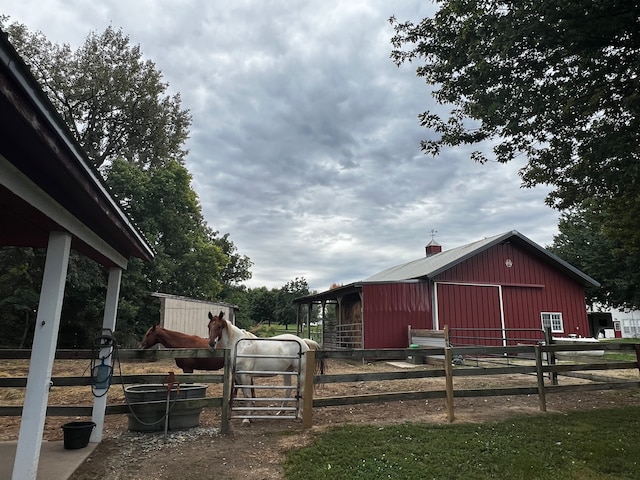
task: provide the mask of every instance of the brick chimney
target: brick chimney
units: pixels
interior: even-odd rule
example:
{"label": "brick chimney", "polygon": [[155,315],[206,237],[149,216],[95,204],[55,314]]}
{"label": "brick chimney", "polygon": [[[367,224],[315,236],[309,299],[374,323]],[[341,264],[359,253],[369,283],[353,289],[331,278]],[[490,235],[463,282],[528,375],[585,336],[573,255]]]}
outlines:
{"label": "brick chimney", "polygon": [[441,252],[442,251],[442,247],[438,242],[433,239],[426,245],[425,249],[426,251],[426,256],[428,257]]}

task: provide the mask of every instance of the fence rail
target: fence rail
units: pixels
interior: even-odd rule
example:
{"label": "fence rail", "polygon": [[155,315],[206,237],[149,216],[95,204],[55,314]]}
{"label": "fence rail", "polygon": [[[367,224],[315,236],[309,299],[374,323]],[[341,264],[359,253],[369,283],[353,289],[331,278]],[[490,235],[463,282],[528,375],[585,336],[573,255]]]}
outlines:
{"label": "fence rail", "polygon": [[[595,376],[587,377],[592,383],[557,385],[557,375],[587,375],[580,372],[640,369],[640,344],[600,342],[596,344],[571,345],[567,344],[542,345],[450,347],[429,347],[416,349],[348,350],[309,352],[313,356],[327,360],[335,359],[356,361],[405,359],[419,351],[420,355],[444,358],[443,368],[435,368],[386,372],[313,375],[313,361],[308,361],[306,376],[314,384],[369,382],[445,377],[445,390],[410,391],[313,398],[312,389],[305,386],[303,426],[312,426],[312,408],[382,402],[445,398],[448,420],[454,421],[454,398],[512,395],[538,395],[541,410],[546,412],[546,395],[560,392],[629,389],[640,388],[640,380],[620,381],[611,377]],[[228,431],[228,408],[231,391],[229,361],[221,374],[177,374],[174,379],[180,383],[200,383],[223,384],[223,397],[200,399],[187,399],[178,401],[189,408],[209,407],[222,408],[222,432]],[[228,357],[229,351],[214,351],[207,349],[164,349],[160,350],[119,350],[116,360],[124,363],[188,357]],[[455,389],[455,378],[488,375],[502,375],[519,374],[536,376],[535,385],[523,387],[468,389]],[[590,363],[578,362],[573,356],[571,363],[556,363],[555,356],[560,352],[582,352],[591,350],[635,353],[635,361],[594,361],[596,357],[590,357]],[[91,416],[93,406],[52,405],[47,408],[48,416]],[[504,358],[507,365],[474,367],[452,364],[455,357],[470,358]],[[148,375],[117,375],[117,384],[163,383],[167,375],[152,374]],[[91,376],[52,377],[53,385],[57,387],[91,386]],[[79,360],[91,360],[97,352],[90,350],[60,350],[56,352],[56,359]],[[30,359],[30,350],[0,350],[0,359]],[[27,377],[9,378],[0,376],[0,387],[25,388]],[[0,406],[0,416],[16,416],[22,414],[22,406]],[[129,404],[107,405],[106,414],[124,414],[129,412]],[[534,359],[534,365],[514,365],[509,359],[520,358]]]}

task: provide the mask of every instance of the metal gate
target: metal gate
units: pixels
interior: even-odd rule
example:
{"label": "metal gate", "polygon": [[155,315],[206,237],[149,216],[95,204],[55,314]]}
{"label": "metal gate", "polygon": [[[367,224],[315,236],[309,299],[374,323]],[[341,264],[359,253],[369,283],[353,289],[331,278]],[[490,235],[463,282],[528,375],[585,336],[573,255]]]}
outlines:
{"label": "metal gate", "polygon": [[[253,338],[243,338],[234,345],[232,373],[234,381],[234,388],[238,389],[236,395],[232,395],[230,405],[230,419],[297,419],[301,406],[301,382],[300,374],[302,366],[302,346],[298,341],[291,339]],[[239,346],[243,347],[242,342],[287,342],[295,344],[297,348],[291,350],[297,353],[287,356],[254,352],[244,353]],[[283,360],[291,362],[292,371],[282,371],[259,369],[247,370],[238,368],[238,359],[250,359],[267,361],[271,359]],[[235,384],[236,375],[253,375],[251,384]],[[276,385],[267,383],[263,379],[283,375],[283,384]],[[241,388],[251,388],[256,397],[239,396]],[[268,391],[277,392],[270,396],[264,397],[257,397],[259,391]],[[291,390],[289,397],[283,396],[287,389]],[[288,379],[290,386],[284,385]],[[283,392],[281,397],[278,392]]]}

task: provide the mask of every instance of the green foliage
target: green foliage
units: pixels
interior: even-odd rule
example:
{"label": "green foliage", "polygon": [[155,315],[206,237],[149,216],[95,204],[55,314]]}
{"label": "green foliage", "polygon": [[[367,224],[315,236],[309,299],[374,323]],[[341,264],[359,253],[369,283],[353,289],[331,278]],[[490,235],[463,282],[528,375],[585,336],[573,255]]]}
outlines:
{"label": "green foliage", "polygon": [[[392,59],[399,65],[406,62],[418,61],[417,74],[433,87],[433,97],[441,104],[452,105],[452,110],[445,117],[429,110],[419,116],[420,124],[429,130],[429,138],[422,143],[424,152],[436,155],[446,146],[470,145],[480,147],[470,155],[481,163],[494,157],[499,163],[525,156],[529,163],[519,171],[526,187],[544,184],[555,187],[546,201],[559,209],[579,206],[586,200],[594,201],[604,211],[607,235],[623,244],[628,251],[640,252],[640,230],[636,227],[640,212],[640,68],[640,7],[637,3],[619,0],[609,2],[544,0],[533,2],[479,2],[467,0],[438,1],[438,13],[416,24],[390,19],[394,29]],[[495,145],[491,154],[482,151],[489,140]]]}
{"label": "green foliage", "polygon": [[101,328],[103,320],[106,294],[106,270],[93,261],[74,252],[71,252],[69,261],[59,334],[58,347],[63,348],[86,347],[92,344],[94,338]]}
{"label": "green foliage", "polygon": [[0,247],[0,310],[2,317],[3,332],[0,341],[0,345],[24,348],[30,347],[33,335],[35,320],[39,299],[39,293],[44,265],[44,256],[42,252],[29,248]]}
{"label": "green foliage", "polygon": [[279,290],[276,298],[275,315],[277,322],[286,325],[295,325],[297,321],[297,311],[296,307],[293,303],[293,299],[310,294],[306,279],[297,277],[293,280],[288,282]]}
{"label": "green foliage", "polygon": [[268,325],[276,321],[275,314],[275,308],[277,295],[277,291],[275,289],[270,291],[265,287],[260,287],[258,288],[250,289],[248,293],[250,317],[254,325],[255,324],[264,323]]}
{"label": "green foliage", "polygon": [[182,161],[187,152],[184,147],[191,123],[190,111],[182,109],[180,94],[170,96],[166,94],[168,86],[152,61],[144,59],[139,45],[131,45],[129,37],[121,31],[108,26],[102,34],[91,32],[81,47],[73,51],[68,44],[59,45],[49,42],[41,32],[30,33],[25,26],[17,23],[8,24],[5,16],[0,24],[9,34],[12,43],[29,64],[34,75],[96,167],[100,169],[118,157],[146,168],[157,166],[170,159]]}
{"label": "green foliage", "polygon": [[265,287],[250,289],[247,293],[249,300],[250,317],[253,324],[265,324],[270,327],[273,322],[284,325],[295,325],[297,321],[297,312],[293,300],[298,297],[305,295],[309,293],[307,279],[297,277],[293,280],[288,282],[279,289],[273,289],[269,290]]}
{"label": "green foliage", "polygon": [[242,285],[243,286],[227,286],[224,290],[224,296],[220,295],[222,300],[230,304],[238,306],[238,310],[236,313],[236,325],[241,328],[248,330],[255,324],[250,318],[249,297],[246,286]]}
{"label": "green foliage", "polygon": [[558,227],[560,233],[554,237],[553,244],[548,248],[552,252],[601,283],[601,288],[587,288],[587,303],[600,303],[605,306],[629,308],[633,309],[640,308],[640,272],[637,267],[640,263],[640,253],[628,252],[622,243],[608,235],[602,219],[603,213],[595,206],[586,203],[584,208],[572,210],[562,215]]}
{"label": "green foliage", "polygon": [[329,478],[370,479],[384,478],[403,479],[536,479],[540,480],[575,479],[609,480],[614,479],[633,479],[637,477],[640,454],[640,407],[628,407],[605,410],[576,412],[564,415],[550,414],[517,418],[495,423],[447,425],[409,424],[379,427],[371,426],[350,426],[335,428],[319,436],[312,445],[292,451],[288,454],[285,465],[286,478],[324,479]]}
{"label": "green foliage", "polygon": [[[108,186],[156,252],[153,262],[145,263],[133,258],[123,274],[118,312],[118,336],[121,344],[133,346],[149,325],[159,320],[157,300],[149,295],[156,291],[209,300],[223,299],[233,293],[238,283],[251,277],[249,258],[238,254],[227,233],[221,237],[204,221],[197,195],[191,187],[191,177],[184,165],[185,150],[191,119],[189,112],[181,107],[180,95],[167,96],[167,86],[153,62],[144,59],[139,46],[130,44],[128,36],[110,26],[101,34],[91,33],[80,48],[73,51],[69,45],[57,45],[48,41],[42,33],[30,33],[24,25],[8,22],[8,17],[0,16],[0,25],[5,30],[77,140],[103,175]],[[99,329],[102,321],[106,286],[105,271],[88,260],[73,256],[71,260],[61,325],[61,346],[86,346]],[[5,292],[0,283],[0,297],[7,307],[7,316],[16,333],[5,337],[7,342],[16,345],[33,324],[34,299],[37,306],[39,279],[15,250],[3,250],[3,259],[16,268],[3,269]],[[24,290],[11,291],[11,285],[24,283]]]}
{"label": "green foliage", "polygon": [[278,328],[275,324],[271,325],[261,324],[251,329],[251,332],[258,336],[263,338],[272,337],[279,334],[285,332],[278,332]]}

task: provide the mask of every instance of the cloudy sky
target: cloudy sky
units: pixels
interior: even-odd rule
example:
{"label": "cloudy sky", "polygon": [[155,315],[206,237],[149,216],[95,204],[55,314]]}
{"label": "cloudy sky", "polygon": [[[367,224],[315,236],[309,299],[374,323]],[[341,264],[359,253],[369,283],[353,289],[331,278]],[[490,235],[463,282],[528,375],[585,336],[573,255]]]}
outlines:
{"label": "cloudy sky", "polygon": [[0,11],[33,30],[41,30],[50,41],[79,47],[91,31],[101,33],[109,25],[122,30],[161,71],[172,95],[179,92],[193,119],[187,164],[208,225],[222,233],[229,233],[240,254],[249,256],[254,264],[248,287],[278,288],[297,277],[304,277],[312,290],[326,291],[332,283],[346,284],[363,279],[389,267],[421,257],[434,229],[437,241],[446,249],[515,229],[542,246],[550,245],[557,230],[558,213],[545,205],[546,188],[522,189],[517,172],[524,164],[474,164],[465,149],[451,149],[434,158],[421,154],[418,143],[431,134],[418,125],[417,114],[428,109],[447,109],[434,104],[428,86],[415,75],[415,64],[396,67],[390,59],[392,28],[387,18],[416,21],[434,13],[433,2],[413,0],[233,0],[114,0],[99,2],[84,0],[2,0]]}

